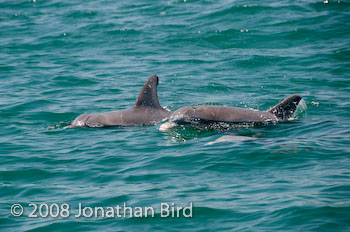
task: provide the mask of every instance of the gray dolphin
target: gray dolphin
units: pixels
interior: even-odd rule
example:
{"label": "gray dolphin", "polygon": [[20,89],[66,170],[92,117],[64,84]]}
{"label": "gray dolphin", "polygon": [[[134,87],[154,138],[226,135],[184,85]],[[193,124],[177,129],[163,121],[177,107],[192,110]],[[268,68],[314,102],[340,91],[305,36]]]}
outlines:
{"label": "gray dolphin", "polygon": [[133,108],[127,109],[101,113],[87,114],[82,114],[72,121],[70,126],[68,126],[69,128],[76,127],[99,127],[122,126],[150,125],[155,124],[163,120],[171,115],[171,111],[163,108],[159,103],[157,93],[157,87],[159,80],[158,75],[152,75],[145,83],[139,94],[139,95]]}
{"label": "gray dolphin", "polygon": [[288,97],[280,103],[266,111],[257,111],[250,109],[241,108],[225,106],[197,106],[183,107],[175,111],[170,117],[168,122],[161,125],[159,129],[164,131],[164,130],[181,125],[203,126],[220,126],[223,124],[262,124],[273,123],[281,121],[285,121],[291,118],[301,100],[301,96],[295,94]]}

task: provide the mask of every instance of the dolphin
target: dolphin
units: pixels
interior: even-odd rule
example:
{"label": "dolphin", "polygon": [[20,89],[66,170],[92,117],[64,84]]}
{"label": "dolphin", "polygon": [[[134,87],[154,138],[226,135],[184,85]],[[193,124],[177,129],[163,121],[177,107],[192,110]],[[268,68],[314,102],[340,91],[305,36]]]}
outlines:
{"label": "dolphin", "polygon": [[282,102],[266,111],[258,111],[250,109],[241,108],[225,106],[193,106],[183,107],[177,110],[170,116],[169,121],[160,126],[159,130],[164,131],[173,127],[184,125],[189,125],[197,127],[206,126],[213,127],[235,124],[242,124],[255,125],[273,123],[282,121],[286,121],[292,118],[302,97],[296,94],[286,97]]}
{"label": "dolphin", "polygon": [[245,136],[235,135],[225,135],[219,138],[214,141],[209,142],[204,145],[212,145],[217,143],[228,142],[243,142],[247,141],[256,140],[257,138]]}
{"label": "dolphin", "polygon": [[171,111],[164,108],[159,104],[157,93],[157,86],[159,82],[159,77],[156,75],[152,75],[145,83],[139,94],[133,107],[129,109],[120,110],[101,113],[85,114],[80,115],[76,119],[72,121],[70,126],[67,128],[80,127],[100,127],[123,126],[151,125],[158,123],[171,115]]}

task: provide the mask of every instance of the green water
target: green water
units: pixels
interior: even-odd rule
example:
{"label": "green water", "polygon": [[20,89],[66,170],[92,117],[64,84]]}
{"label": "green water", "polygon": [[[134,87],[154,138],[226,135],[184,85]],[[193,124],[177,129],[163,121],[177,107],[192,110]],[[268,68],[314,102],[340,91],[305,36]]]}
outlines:
{"label": "green water", "polygon": [[[99,1],[18,0],[14,1],[0,1],[0,119],[0,231],[311,231],[350,231],[350,226],[350,13],[350,1],[329,1],[328,5],[320,1],[145,1]],[[82,113],[101,112],[127,108],[132,106],[145,80],[152,74],[157,74],[160,79],[158,96],[161,104],[173,111],[183,106],[204,104],[227,105],[265,110],[279,102],[288,95],[296,93],[302,95],[308,108],[296,121],[271,126],[222,131],[201,131],[191,128],[166,132],[158,131],[159,126],[101,129],[78,128],[63,129],[69,122]],[[157,210],[154,218],[74,218],[79,203],[92,207],[113,207],[124,204],[134,207],[153,207]],[[72,210],[70,217],[48,218],[30,218],[31,204],[69,204]],[[178,206],[188,206],[193,202],[193,217],[161,218],[160,203],[174,203]],[[224,142],[206,145],[225,135],[236,135],[257,138],[253,140]],[[11,205],[19,203],[24,207],[23,216],[11,216]]]}

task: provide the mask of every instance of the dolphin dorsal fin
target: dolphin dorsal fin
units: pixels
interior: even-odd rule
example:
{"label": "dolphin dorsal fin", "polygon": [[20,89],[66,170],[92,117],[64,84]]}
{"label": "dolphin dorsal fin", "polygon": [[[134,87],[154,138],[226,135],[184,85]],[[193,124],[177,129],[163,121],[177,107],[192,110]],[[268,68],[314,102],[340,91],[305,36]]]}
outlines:
{"label": "dolphin dorsal fin", "polygon": [[267,111],[275,115],[276,115],[276,117],[280,119],[285,120],[291,117],[295,111],[299,103],[302,98],[300,95],[294,94],[295,95],[291,95],[286,98],[280,103],[268,110]]}
{"label": "dolphin dorsal fin", "polygon": [[135,106],[145,106],[154,107],[156,108],[161,107],[158,100],[157,91],[157,87],[159,80],[158,76],[156,75],[152,75],[145,83],[139,94],[135,103]]}

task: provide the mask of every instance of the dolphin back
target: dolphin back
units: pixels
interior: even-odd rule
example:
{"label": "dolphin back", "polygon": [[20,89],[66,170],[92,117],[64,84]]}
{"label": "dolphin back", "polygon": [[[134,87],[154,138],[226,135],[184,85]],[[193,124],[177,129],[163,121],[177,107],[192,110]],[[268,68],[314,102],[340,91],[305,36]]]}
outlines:
{"label": "dolphin back", "polygon": [[79,116],[71,122],[70,126],[65,127],[67,128],[80,127],[98,127],[121,126],[151,125],[159,122],[163,120],[171,115],[171,111],[168,110],[161,107],[158,100],[157,89],[159,79],[157,75],[151,75],[145,83],[141,90],[133,108],[108,112],[88,114],[83,114]]}
{"label": "dolphin back", "polygon": [[295,94],[289,96],[280,103],[268,110],[267,112],[269,112],[273,114],[280,120],[287,120],[292,117],[292,116],[296,110],[298,105],[302,98],[300,95]]}

